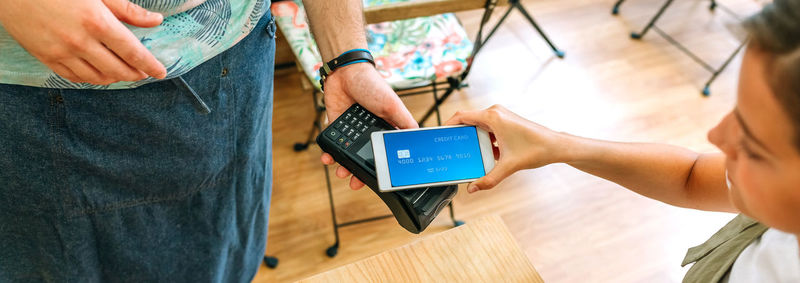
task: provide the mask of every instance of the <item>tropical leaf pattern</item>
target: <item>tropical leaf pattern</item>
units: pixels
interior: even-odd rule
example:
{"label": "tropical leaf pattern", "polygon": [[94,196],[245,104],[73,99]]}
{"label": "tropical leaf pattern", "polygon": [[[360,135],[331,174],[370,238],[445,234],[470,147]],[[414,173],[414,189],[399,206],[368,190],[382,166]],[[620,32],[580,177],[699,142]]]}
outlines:
{"label": "tropical leaf pattern", "polygon": [[[367,25],[368,48],[375,58],[377,69],[392,87],[399,89],[425,84],[436,78],[441,78],[459,74],[467,67],[467,60],[472,54],[473,44],[468,38],[463,28],[452,13],[439,15]],[[286,38],[305,74],[318,89],[320,88],[318,70],[322,66],[321,57],[309,29],[301,0],[276,2],[272,4],[272,12],[281,31]],[[407,1],[409,0],[364,0],[365,6]]]}
{"label": "tropical leaf pattern", "polygon": [[[182,75],[200,64],[226,50],[237,43],[251,31],[269,7],[270,0],[131,0],[135,3],[149,10],[165,14],[165,18],[162,24],[154,28],[140,28],[128,26],[131,30],[154,55],[161,62],[167,67],[168,79]],[[137,87],[157,80],[150,78],[136,82],[121,82],[106,86],[99,86],[83,83],[74,83],[58,76],[24,50],[0,26],[0,83],[52,88],[77,89],[123,89]]]}

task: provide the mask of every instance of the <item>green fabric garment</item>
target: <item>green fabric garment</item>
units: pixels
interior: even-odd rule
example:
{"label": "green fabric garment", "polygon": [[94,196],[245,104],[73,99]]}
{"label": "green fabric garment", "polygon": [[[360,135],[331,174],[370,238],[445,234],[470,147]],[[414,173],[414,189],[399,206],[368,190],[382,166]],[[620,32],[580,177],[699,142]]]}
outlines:
{"label": "green fabric garment", "polygon": [[683,282],[719,282],[729,274],[731,267],[743,250],[755,240],[761,237],[768,227],[741,214],[732,220],[716,233],[711,238],[701,245],[689,249],[683,261],[682,266],[694,263],[683,279]]}

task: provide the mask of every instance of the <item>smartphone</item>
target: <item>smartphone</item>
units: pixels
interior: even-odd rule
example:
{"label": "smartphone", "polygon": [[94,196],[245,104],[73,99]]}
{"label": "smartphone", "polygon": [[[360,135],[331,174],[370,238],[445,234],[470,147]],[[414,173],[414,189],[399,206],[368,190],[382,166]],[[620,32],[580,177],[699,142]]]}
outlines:
{"label": "smartphone", "polygon": [[495,164],[491,141],[488,133],[474,126],[443,126],[427,128],[381,131],[371,133],[376,172],[380,191],[385,192],[424,187],[454,184],[471,182],[483,176],[492,169]]}
{"label": "smartphone", "polygon": [[408,231],[414,233],[421,233],[450,202],[457,193],[457,185],[439,186],[433,186],[417,189],[392,192],[382,192],[378,190],[371,140],[371,132],[396,129],[389,123],[357,104],[354,104],[335,120],[317,136],[316,141],[323,151],[330,154],[335,160],[363,182],[386,204],[399,224]]}

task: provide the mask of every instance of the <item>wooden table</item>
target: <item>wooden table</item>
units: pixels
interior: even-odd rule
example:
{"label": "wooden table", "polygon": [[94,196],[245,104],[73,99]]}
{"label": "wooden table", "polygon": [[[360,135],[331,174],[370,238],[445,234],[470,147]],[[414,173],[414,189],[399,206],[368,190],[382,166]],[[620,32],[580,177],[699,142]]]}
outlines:
{"label": "wooden table", "polygon": [[314,276],[299,282],[544,282],[517,244],[500,217],[492,216],[472,221],[467,224],[379,254]]}

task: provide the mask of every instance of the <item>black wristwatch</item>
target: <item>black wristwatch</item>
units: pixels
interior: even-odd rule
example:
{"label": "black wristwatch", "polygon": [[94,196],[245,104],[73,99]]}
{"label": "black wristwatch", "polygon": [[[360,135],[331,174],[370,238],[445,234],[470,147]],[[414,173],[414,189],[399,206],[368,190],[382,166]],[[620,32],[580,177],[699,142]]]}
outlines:
{"label": "black wristwatch", "polygon": [[322,65],[319,70],[320,78],[320,84],[322,89],[324,90],[324,83],[327,77],[332,73],[338,68],[355,63],[368,62],[375,66],[374,60],[371,54],[368,50],[362,49],[353,49],[343,53],[337,57],[330,61]]}

